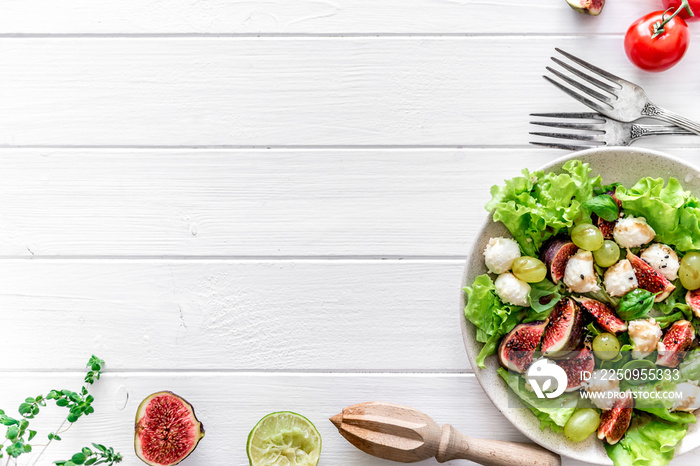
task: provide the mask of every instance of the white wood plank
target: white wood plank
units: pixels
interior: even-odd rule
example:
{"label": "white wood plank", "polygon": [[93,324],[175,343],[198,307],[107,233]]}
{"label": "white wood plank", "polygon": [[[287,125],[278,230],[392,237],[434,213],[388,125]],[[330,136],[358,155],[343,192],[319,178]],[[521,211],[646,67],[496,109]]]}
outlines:
{"label": "white wood plank", "polygon": [[[0,150],[0,197],[3,207],[0,213],[0,254],[14,256],[80,255],[293,256],[406,256],[465,255],[474,233],[487,214],[483,206],[489,197],[489,186],[503,180],[504,174],[517,174],[524,165],[538,166],[559,153],[539,150],[520,151],[414,150],[23,150]],[[478,171],[472,169],[477,162],[481,165]]]}
{"label": "white wood plank", "polygon": [[[0,362],[2,369],[81,368],[86,351],[101,355],[116,369],[312,370],[465,371],[469,367],[461,336],[458,307],[463,261],[275,261],[19,260],[0,261],[0,306],[4,331],[0,349],[13,356]],[[27,346],[31,351],[18,351]]]}
{"label": "white wood plank", "polygon": [[232,2],[217,0],[202,2],[191,0],[163,0],[152,2],[125,0],[117,4],[104,0],[71,0],[59,3],[49,0],[6,1],[0,19],[0,29],[5,33],[111,34],[118,33],[142,34],[147,33],[212,33],[216,34],[275,33],[347,34],[404,33],[470,34],[481,33],[623,33],[632,21],[655,8],[661,8],[661,4],[652,4],[647,0],[629,0],[625,2],[608,2],[602,15],[594,18],[577,14],[562,1],[543,2],[536,0],[524,0],[517,2],[498,0],[483,2],[468,0],[433,1],[429,0],[298,0],[292,1],[252,0]]}
{"label": "white wood plank", "polygon": [[[204,424],[206,435],[194,453],[183,462],[183,466],[202,465],[247,464],[245,448],[248,433],[260,418],[270,412],[288,410],[303,414],[315,424],[322,436],[323,444],[320,466],[341,465],[388,466],[394,463],[370,457],[356,449],[341,437],[328,418],[340,412],[343,407],[362,402],[380,400],[411,406],[427,413],[440,424],[449,423],[465,434],[478,438],[495,438],[500,440],[527,441],[494,407],[483,392],[473,375],[351,374],[226,374],[205,372],[201,373],[164,373],[160,374],[108,373],[93,387],[95,413],[78,421],[63,436],[63,441],[52,445],[43,458],[43,465],[56,459],[65,459],[80,448],[94,441],[112,446],[125,456],[123,464],[130,466],[140,464],[133,451],[133,420],[140,401],[153,392],[168,389],[184,397],[193,404],[200,420]],[[4,384],[0,405],[11,415],[10,407],[19,404],[25,398],[55,388],[77,389],[82,381],[82,374],[72,373],[1,373]],[[64,412],[56,408],[46,410],[35,420],[40,432],[36,438],[42,441],[46,432],[59,426]],[[700,453],[692,452],[674,459],[673,466],[695,465],[700,457]],[[567,466],[582,466],[586,464],[565,458],[563,464]],[[464,461],[452,461],[445,464],[454,466],[472,464]],[[116,406],[123,406],[124,391],[128,394],[128,401],[122,410]],[[417,463],[424,466],[437,464],[433,460]]]}
{"label": "white wood plank", "polygon": [[[520,173],[521,168],[535,168],[566,152],[536,148],[528,149],[409,149],[223,150],[72,150],[0,149],[0,200],[0,255],[7,257],[82,256],[330,257],[464,257],[486,214],[485,208],[491,186]],[[700,165],[700,150],[669,149],[671,153]],[[654,146],[666,149],[660,140]]]}
{"label": "white wood plank", "polygon": [[[0,83],[0,145],[129,145],[184,146],[395,145],[447,145],[452,146],[527,145],[529,112],[581,110],[581,106],[540,78],[555,45],[579,54],[646,87],[653,99],[691,118],[700,119],[700,110],[689,97],[698,92],[695,83],[686,77],[700,75],[700,61],[691,55],[668,73],[652,74],[637,70],[627,61],[618,36],[570,37],[457,37],[241,38],[219,37],[197,38],[121,38],[81,39],[11,38],[0,41],[0,60],[5,66]],[[698,144],[695,139],[679,144]]]}

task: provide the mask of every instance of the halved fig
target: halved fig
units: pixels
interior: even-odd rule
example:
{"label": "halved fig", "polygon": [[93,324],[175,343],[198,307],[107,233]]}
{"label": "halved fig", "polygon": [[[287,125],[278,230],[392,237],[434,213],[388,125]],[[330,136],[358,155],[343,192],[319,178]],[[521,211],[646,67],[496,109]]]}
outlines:
{"label": "halved fig", "polygon": [[547,357],[556,359],[564,357],[581,345],[583,334],[583,312],[578,304],[572,299],[568,297],[564,297],[555,305],[550,315],[543,337],[541,347],[542,354]]}
{"label": "halved fig", "polygon": [[583,375],[592,373],[595,369],[595,360],[589,343],[587,341],[582,348],[578,350],[574,354],[567,358],[556,362],[558,366],[565,370],[567,377],[567,385],[566,392],[571,392],[580,389],[584,380]]}
{"label": "halved fig", "polygon": [[639,257],[635,255],[628,250],[626,258],[629,260],[635,272],[639,287],[653,293],[659,293],[655,298],[655,302],[663,301],[666,298],[677,288],[667,279],[652,267]]}
{"label": "halved fig", "polygon": [[531,364],[535,350],[539,345],[548,321],[536,321],[517,325],[513,330],[504,337],[501,342],[498,351],[499,362],[506,369],[519,373],[524,373]]}
{"label": "halved fig", "polygon": [[619,334],[627,330],[628,327],[626,322],[617,316],[615,312],[612,308],[601,302],[587,297],[575,297],[576,301],[590,314],[594,317],[597,323],[606,331],[610,333]]}
{"label": "halved fig", "polygon": [[606,441],[609,445],[614,445],[622,438],[629,427],[634,407],[634,398],[630,390],[627,390],[622,396],[615,401],[612,409],[603,411],[600,424],[598,428],[598,438]]}
{"label": "halved fig", "polygon": [[686,320],[680,320],[675,322],[666,332],[662,340],[658,345],[658,354],[656,364],[662,366],[673,368],[677,367],[685,356],[688,349],[692,343],[695,337],[695,330],[692,324]]}
{"label": "halved fig", "polygon": [[599,15],[602,11],[606,0],[566,0],[570,7],[579,13],[591,15],[595,16]]}
{"label": "halved fig", "polygon": [[689,290],[686,294],[685,299],[687,304],[691,309],[694,315],[698,318],[700,318],[700,289],[695,290]]}
{"label": "halved fig", "polygon": [[560,282],[563,278],[567,263],[570,257],[577,253],[578,247],[567,237],[559,236],[550,240],[545,247],[541,257],[549,272],[552,282],[556,283]]}
{"label": "halved fig", "polygon": [[152,466],[170,466],[178,464],[193,452],[205,434],[203,425],[196,417],[192,405],[181,397],[169,391],[163,391],[152,394],[144,399],[137,410],[135,428],[135,453],[145,463]]}

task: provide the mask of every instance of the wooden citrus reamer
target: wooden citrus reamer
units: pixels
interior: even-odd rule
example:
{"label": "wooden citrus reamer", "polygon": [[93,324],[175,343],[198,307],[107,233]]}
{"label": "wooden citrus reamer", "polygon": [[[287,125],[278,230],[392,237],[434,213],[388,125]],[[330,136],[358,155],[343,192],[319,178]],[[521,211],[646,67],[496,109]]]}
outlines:
{"label": "wooden citrus reamer", "polygon": [[381,458],[406,463],[422,461],[434,457],[441,463],[456,459],[464,459],[485,465],[500,466],[561,466],[560,456],[534,444],[471,438],[460,433],[447,423],[442,428],[426,414],[411,408],[384,402],[367,402],[347,407],[339,414],[330,418],[331,422],[337,427],[341,435],[356,447],[369,454]]}

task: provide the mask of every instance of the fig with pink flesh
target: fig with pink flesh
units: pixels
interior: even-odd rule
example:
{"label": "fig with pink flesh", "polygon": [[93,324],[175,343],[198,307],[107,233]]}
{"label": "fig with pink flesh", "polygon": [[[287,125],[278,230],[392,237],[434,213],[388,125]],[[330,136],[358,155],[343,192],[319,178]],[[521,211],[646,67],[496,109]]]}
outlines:
{"label": "fig with pink flesh", "polygon": [[667,298],[676,288],[673,284],[656,270],[639,257],[635,255],[628,250],[626,258],[629,260],[635,272],[639,287],[653,293],[659,293],[655,298],[655,302],[660,302]]}
{"label": "fig with pink flesh", "polygon": [[499,362],[506,369],[519,373],[524,373],[531,364],[534,352],[540,343],[547,321],[538,321],[518,325],[502,339],[498,351]]}
{"label": "fig with pink flesh", "polygon": [[564,369],[567,375],[567,385],[566,392],[571,392],[579,389],[584,381],[584,374],[593,372],[595,368],[595,359],[591,349],[590,344],[586,343],[582,348],[576,351],[574,355],[562,360],[557,361],[556,364],[563,369]]}
{"label": "fig with pink flesh", "polygon": [[602,11],[606,0],[566,0],[570,7],[579,13],[595,16],[599,15]]}
{"label": "fig with pink flesh", "polygon": [[578,248],[569,238],[560,236],[552,239],[545,247],[541,257],[549,272],[552,282],[556,283],[560,282],[563,278],[567,263],[570,257],[577,252]]}
{"label": "fig with pink flesh", "polygon": [[662,341],[658,344],[659,349],[656,364],[662,366],[673,368],[677,367],[685,356],[695,337],[695,330],[692,324],[686,320],[680,320],[675,322],[666,332]]}
{"label": "fig with pink flesh", "polygon": [[634,407],[634,397],[629,389],[619,398],[614,402],[612,409],[604,411],[601,416],[601,421],[598,430],[598,438],[606,441],[609,445],[614,445],[622,438],[629,427]]}
{"label": "fig with pink flesh", "polygon": [[135,447],[136,455],[145,463],[152,466],[170,466],[178,464],[194,451],[205,432],[202,423],[197,419],[192,405],[179,396],[169,391],[163,391],[152,394],[144,399],[137,410],[135,428]]}
{"label": "fig with pink flesh", "polygon": [[611,222],[597,216],[595,223],[598,228],[599,228],[605,239],[613,239],[613,233],[615,225],[615,221]]}
{"label": "fig with pink flesh", "polygon": [[687,291],[685,298],[687,304],[691,309],[694,315],[698,318],[700,318],[700,289],[695,290],[691,290]]}
{"label": "fig with pink flesh", "polygon": [[572,351],[576,349],[581,345],[583,334],[583,312],[578,304],[572,298],[564,297],[553,308],[543,335],[541,346],[541,350],[544,356],[551,358],[562,358]]}
{"label": "fig with pink flesh", "polygon": [[596,321],[605,331],[610,333],[619,334],[627,330],[628,327],[626,322],[617,316],[615,312],[612,308],[601,302],[587,297],[577,297],[576,300],[586,311],[593,316]]}

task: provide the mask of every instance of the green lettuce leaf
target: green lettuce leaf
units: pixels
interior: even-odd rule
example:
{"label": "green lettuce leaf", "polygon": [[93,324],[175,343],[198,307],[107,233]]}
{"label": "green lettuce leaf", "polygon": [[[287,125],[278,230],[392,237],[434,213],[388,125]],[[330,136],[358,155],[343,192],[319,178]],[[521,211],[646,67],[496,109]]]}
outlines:
{"label": "green lettuce leaf", "polygon": [[500,339],[519,323],[521,307],[504,304],[495,293],[495,285],[487,273],[476,277],[471,287],[466,287],[464,290],[467,296],[467,302],[464,313],[467,319],[476,326],[476,340],[485,344],[477,357],[478,367],[485,368],[485,358],[496,352]]}
{"label": "green lettuce leaf", "polygon": [[667,421],[684,424],[695,423],[696,419],[693,413],[679,411],[675,412],[671,412],[675,399],[669,397],[658,396],[650,397],[640,396],[645,392],[659,394],[665,392],[671,393],[676,391],[676,382],[664,381],[662,382],[648,383],[643,386],[631,387],[631,391],[635,393],[635,409],[649,413]]}
{"label": "green lettuce leaf", "polygon": [[679,381],[700,381],[700,349],[696,349],[688,353],[678,368],[679,372]]}
{"label": "green lettuce leaf", "polygon": [[661,329],[665,329],[671,325],[675,322],[679,320],[685,319],[687,317],[681,312],[679,311],[672,314],[668,315],[653,317],[659,325]]}
{"label": "green lettuce leaf", "polygon": [[676,178],[670,178],[666,187],[664,180],[647,177],[640,180],[631,188],[618,187],[614,195],[620,200],[625,213],[644,217],[656,232],[656,240],[663,243],[673,245],[681,251],[700,249],[700,204],[697,198],[691,195],[690,191],[685,191]]}
{"label": "green lettuce leaf", "polygon": [[504,181],[506,186],[492,186],[491,191],[492,199],[486,205],[487,210],[493,212],[493,220],[503,222],[526,255],[535,256],[545,241],[560,232],[572,228],[575,220],[590,222],[590,211],[581,204],[594,196],[593,190],[601,185],[601,177],[589,178],[590,170],[589,164],[576,160],[572,160],[563,165],[563,173],[558,174],[551,172],[545,173],[541,171],[530,173],[527,169],[522,172],[523,176]]}
{"label": "green lettuce leaf", "polygon": [[687,424],[671,423],[660,420],[653,420],[648,417],[638,417],[622,439],[615,445],[604,445],[608,454],[615,466],[665,466],[672,460],[678,443],[685,437],[687,430]]}
{"label": "green lettuce leaf", "polygon": [[556,398],[548,398],[542,399],[538,398],[534,392],[530,391],[525,388],[525,379],[517,374],[507,371],[504,367],[499,367],[498,372],[514,393],[526,407],[530,409],[541,422],[541,429],[549,428],[558,433],[562,432],[564,426],[577,408],[583,402],[580,398],[578,392],[572,393],[566,393]]}
{"label": "green lettuce leaf", "polygon": [[689,320],[692,320],[693,316],[692,311],[688,305],[686,304],[685,297],[687,290],[677,283],[676,288],[665,300],[659,303],[656,303],[655,308],[659,310],[664,314],[670,317],[671,314],[676,315],[678,310],[684,315],[682,316],[670,321],[671,323],[682,318]]}

